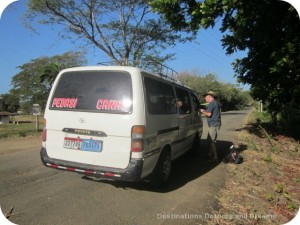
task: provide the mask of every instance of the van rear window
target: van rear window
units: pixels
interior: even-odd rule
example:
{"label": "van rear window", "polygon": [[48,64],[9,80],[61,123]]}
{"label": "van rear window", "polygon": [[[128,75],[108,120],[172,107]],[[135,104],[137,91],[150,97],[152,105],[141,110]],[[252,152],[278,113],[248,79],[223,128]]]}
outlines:
{"label": "van rear window", "polygon": [[65,72],[60,78],[56,87],[50,103],[50,109],[55,110],[87,111],[93,112],[116,113],[130,113],[132,106],[132,90],[131,79],[129,73],[120,71],[78,71],[74,72]]}

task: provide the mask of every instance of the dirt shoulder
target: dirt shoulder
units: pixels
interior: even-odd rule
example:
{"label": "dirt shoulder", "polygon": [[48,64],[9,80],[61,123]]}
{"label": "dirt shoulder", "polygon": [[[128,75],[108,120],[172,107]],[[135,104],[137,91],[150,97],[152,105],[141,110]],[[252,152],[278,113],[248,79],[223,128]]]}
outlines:
{"label": "dirt shoulder", "polygon": [[284,224],[292,220],[296,215],[299,209],[300,203],[300,148],[299,141],[283,136],[273,136],[268,134],[266,130],[262,127],[251,125],[246,125],[241,131],[235,146],[240,150],[245,162],[241,164],[226,164],[227,176],[225,186],[218,195],[218,199],[220,204],[220,210],[215,212],[215,217],[208,224],[261,224],[265,225],[272,224]]}
{"label": "dirt shoulder", "polygon": [[0,155],[4,154],[8,154],[20,151],[23,151],[35,149],[39,149],[41,146],[41,137],[39,136],[28,136],[30,137],[14,138],[0,139]]}

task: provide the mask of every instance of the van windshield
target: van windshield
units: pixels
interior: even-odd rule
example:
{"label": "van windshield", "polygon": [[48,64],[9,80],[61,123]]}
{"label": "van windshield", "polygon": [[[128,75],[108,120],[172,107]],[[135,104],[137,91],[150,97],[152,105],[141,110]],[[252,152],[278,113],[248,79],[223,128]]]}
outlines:
{"label": "van windshield", "polygon": [[60,78],[53,94],[50,105],[50,109],[55,110],[85,111],[107,113],[130,113],[132,106],[132,92],[131,79],[129,73],[122,71],[75,71],[63,73]]}

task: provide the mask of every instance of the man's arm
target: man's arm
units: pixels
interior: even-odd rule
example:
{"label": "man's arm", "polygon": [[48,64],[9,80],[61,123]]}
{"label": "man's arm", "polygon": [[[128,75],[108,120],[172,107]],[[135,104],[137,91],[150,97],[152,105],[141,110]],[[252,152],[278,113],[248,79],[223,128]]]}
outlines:
{"label": "man's arm", "polygon": [[200,112],[206,116],[209,117],[211,117],[212,113],[207,111],[203,109],[200,109]]}

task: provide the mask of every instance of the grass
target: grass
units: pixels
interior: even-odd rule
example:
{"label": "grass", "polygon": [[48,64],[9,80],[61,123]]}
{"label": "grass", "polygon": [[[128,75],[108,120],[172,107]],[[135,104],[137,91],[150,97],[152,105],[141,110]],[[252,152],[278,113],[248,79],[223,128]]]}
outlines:
{"label": "grass", "polygon": [[0,139],[7,138],[24,137],[36,135],[39,135],[43,128],[43,117],[39,115],[38,125],[39,123],[39,128],[37,131],[36,126],[36,116],[30,115],[18,115],[20,116],[15,116],[10,118],[10,123],[8,124],[0,124]]}
{"label": "grass", "polygon": [[[242,152],[244,163],[238,165],[232,164],[226,164],[226,179],[225,188],[221,190],[217,197],[219,201],[219,209],[214,213],[221,216],[208,221],[208,225],[225,224],[231,224],[229,225],[241,224],[245,225],[250,224],[264,225],[285,224],[294,218],[300,206],[300,152],[299,141],[292,138],[281,135],[270,135],[268,129],[259,127],[254,121],[256,116],[252,114],[249,118],[250,122],[246,128],[240,132],[236,145],[247,146],[246,150]],[[230,221],[221,215],[232,215]]]}

